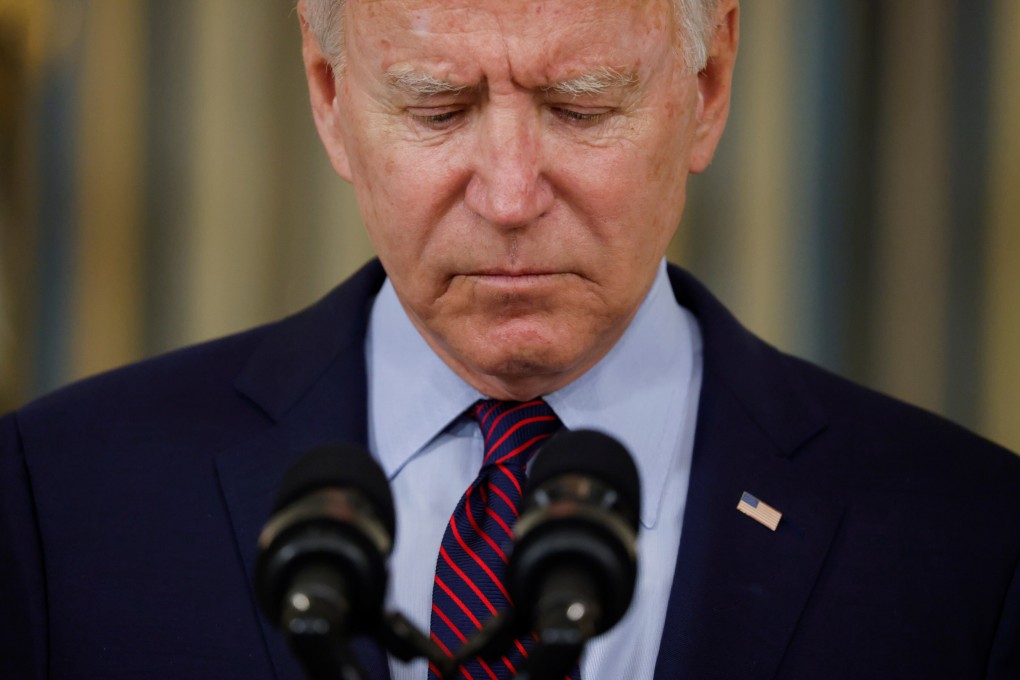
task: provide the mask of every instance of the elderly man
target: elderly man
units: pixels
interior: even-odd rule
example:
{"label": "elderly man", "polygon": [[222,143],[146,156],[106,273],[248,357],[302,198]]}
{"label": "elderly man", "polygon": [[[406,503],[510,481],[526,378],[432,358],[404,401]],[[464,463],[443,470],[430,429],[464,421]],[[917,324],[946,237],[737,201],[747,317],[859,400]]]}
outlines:
{"label": "elderly man", "polygon": [[[639,576],[632,608],[615,628],[590,643],[572,678],[1020,678],[1020,460],[947,422],[857,387],[776,351],[750,335],[691,276],[662,261],[683,209],[687,175],[706,169],[725,125],[738,35],[737,0],[301,0],[298,7],[314,121],[337,174],[353,183],[378,259],[309,310],[281,322],[104,375],[38,401],[0,421],[0,668],[12,677],[296,677],[299,667],[252,601],[254,544],[284,470],[302,452],[325,441],[365,444],[389,476],[398,512],[390,601],[451,654],[491,612],[509,606],[502,582],[503,551],[529,459],[556,427],[609,431],[634,453],[642,489]],[[369,642],[357,649],[372,677],[425,678],[426,663],[400,663]],[[510,678],[530,651],[526,639],[499,660],[470,660],[461,675],[471,678]]]}

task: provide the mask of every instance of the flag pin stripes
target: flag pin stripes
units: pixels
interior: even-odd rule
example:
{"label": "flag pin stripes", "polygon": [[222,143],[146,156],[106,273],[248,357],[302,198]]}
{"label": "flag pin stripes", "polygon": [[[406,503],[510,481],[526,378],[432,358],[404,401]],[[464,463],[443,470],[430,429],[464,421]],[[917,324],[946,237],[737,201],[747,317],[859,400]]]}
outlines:
{"label": "flag pin stripes", "polygon": [[739,511],[750,517],[773,531],[775,531],[783,514],[746,491],[742,495],[737,507]]}

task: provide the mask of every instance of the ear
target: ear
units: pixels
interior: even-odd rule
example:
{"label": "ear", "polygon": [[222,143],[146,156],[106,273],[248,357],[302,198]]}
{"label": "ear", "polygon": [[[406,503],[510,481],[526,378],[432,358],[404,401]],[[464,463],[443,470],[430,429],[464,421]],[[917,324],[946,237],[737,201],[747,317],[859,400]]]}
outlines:
{"label": "ear", "polygon": [[300,0],[297,7],[302,37],[302,54],[313,116],[320,139],[336,172],[348,182],[353,180],[339,113],[339,93],[337,87],[338,81],[331,63],[324,53],[314,33],[309,26],[306,0]]}
{"label": "ear", "polygon": [[715,19],[715,27],[708,46],[708,62],[698,75],[698,104],[695,137],[691,153],[690,171],[695,174],[704,171],[711,161],[726,124],[729,110],[732,77],[739,41],[739,9],[738,0],[720,0]]}

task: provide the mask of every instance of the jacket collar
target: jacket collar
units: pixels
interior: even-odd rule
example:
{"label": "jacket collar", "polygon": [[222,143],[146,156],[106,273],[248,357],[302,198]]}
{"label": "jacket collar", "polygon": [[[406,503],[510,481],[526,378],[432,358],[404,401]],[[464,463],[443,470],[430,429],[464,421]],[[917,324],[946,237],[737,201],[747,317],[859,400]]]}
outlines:
{"label": "jacket collar", "polygon": [[346,380],[335,393],[353,397],[345,406],[344,431],[357,433],[358,443],[366,442],[364,341],[372,300],[386,278],[379,260],[373,260],[316,304],[270,327],[266,338],[253,354],[234,384],[238,390],[258,405],[274,420],[280,422],[298,403],[311,412],[298,415],[313,415],[321,407],[333,408],[335,396],[316,403],[316,398],[330,395],[323,388],[339,378]]}
{"label": "jacket collar", "polygon": [[[254,601],[253,580],[257,538],[269,516],[279,483],[287,469],[305,452],[316,445],[331,443],[352,443],[367,447],[366,384],[363,341],[372,299],[385,278],[380,263],[373,261],[312,307],[271,326],[235,382],[236,390],[266,413],[273,425],[216,456],[217,474]],[[259,613],[263,639],[278,678],[303,677],[297,663],[286,647],[283,636]],[[387,658],[376,644],[361,638],[352,647],[371,678],[388,678]]]}
{"label": "jacket collar", "polygon": [[793,361],[749,332],[732,315],[693,275],[671,264],[668,271],[678,303],[694,312],[701,326],[705,350],[705,370],[721,382],[744,407],[749,417],[774,444],[778,455],[790,456],[806,441],[825,428],[826,417],[815,403],[809,391],[788,368]]}

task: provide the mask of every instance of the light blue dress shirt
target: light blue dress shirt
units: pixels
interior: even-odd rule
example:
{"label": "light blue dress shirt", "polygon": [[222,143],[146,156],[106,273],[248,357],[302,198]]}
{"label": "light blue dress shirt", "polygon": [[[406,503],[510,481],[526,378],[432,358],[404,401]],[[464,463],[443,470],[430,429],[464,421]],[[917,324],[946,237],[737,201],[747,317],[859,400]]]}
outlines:
{"label": "light blue dress shirt", "polygon": [[[702,369],[702,345],[699,327],[693,315],[676,303],[662,262],[654,283],[637,314],[615,347],[581,378],[544,398],[569,429],[598,429],[619,439],[634,457],[640,475],[642,499],[638,581],[634,599],[623,621],[588,644],[580,665],[583,679],[652,678],[661,637],[679,544],[689,478]],[[482,437],[477,423],[463,412],[483,395],[462,380],[435,355],[409,321],[388,279],[374,302],[366,342],[369,407],[369,446],[390,479],[396,506],[397,532],[390,568],[388,607],[401,611],[424,631],[428,631],[435,564],[444,530],[457,503],[478,472],[483,456]],[[428,671],[424,659],[406,664],[390,658],[392,680],[424,680]]]}

